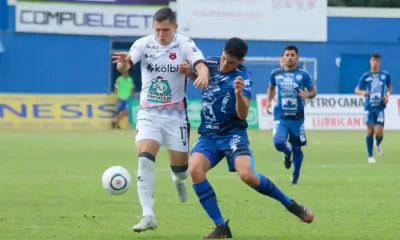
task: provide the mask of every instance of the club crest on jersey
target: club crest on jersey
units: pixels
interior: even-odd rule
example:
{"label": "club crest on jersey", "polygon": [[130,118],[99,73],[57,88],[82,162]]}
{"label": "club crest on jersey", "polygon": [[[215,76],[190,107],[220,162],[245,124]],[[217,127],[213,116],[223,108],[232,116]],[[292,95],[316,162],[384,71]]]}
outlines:
{"label": "club crest on jersey", "polygon": [[148,94],[147,99],[149,102],[160,103],[168,103],[172,102],[172,95],[170,86],[168,82],[169,81],[162,78],[164,77],[158,76],[152,80],[151,86],[150,86]]}
{"label": "club crest on jersey", "polygon": [[169,54],[169,58],[172,60],[175,60],[177,57],[175,52],[170,52]]}

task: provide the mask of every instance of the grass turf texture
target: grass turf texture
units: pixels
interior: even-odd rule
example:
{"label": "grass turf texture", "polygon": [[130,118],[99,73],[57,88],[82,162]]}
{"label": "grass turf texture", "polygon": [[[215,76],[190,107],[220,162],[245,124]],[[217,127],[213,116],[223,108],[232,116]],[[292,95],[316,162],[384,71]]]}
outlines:
{"label": "grass turf texture", "polygon": [[[138,222],[136,217],[142,214],[136,191],[135,173],[137,161],[132,132],[117,131],[113,132],[21,133],[0,133],[0,239],[9,240],[35,239],[40,240],[58,240],[161,239],[196,239],[210,232],[213,227],[212,222],[203,210],[189,183],[189,202],[181,204],[176,195],[169,171],[166,151],[162,149],[156,160],[156,169],[155,210],[159,226],[158,230],[137,234],[132,232],[131,227]],[[284,239],[307,240],[312,239],[335,240],[400,239],[400,194],[398,185],[400,178],[399,132],[386,132],[383,144],[385,155],[374,164],[368,164],[365,147],[365,133],[352,131],[308,132],[308,146],[304,149],[305,159],[299,186],[290,186],[291,171],[284,169],[281,155],[273,148],[270,131],[249,131],[255,157],[257,170],[269,177],[290,196],[313,209],[316,217],[311,225],[304,224],[290,214],[277,202],[259,194],[242,183],[235,174],[228,172],[225,160],[209,173],[209,179],[217,194],[220,206],[226,219],[231,218],[231,228],[235,239]],[[125,166],[131,173],[134,181],[126,194],[118,196],[109,195],[101,187],[101,175],[106,168],[114,165]],[[196,136],[193,132],[192,144]]]}

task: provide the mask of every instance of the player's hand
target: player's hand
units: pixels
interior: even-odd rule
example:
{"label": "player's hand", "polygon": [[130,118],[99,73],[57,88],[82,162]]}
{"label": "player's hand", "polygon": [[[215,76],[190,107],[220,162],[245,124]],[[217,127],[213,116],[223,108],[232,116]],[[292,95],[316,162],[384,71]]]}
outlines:
{"label": "player's hand", "polygon": [[131,57],[128,52],[115,52],[112,57],[113,61],[112,63],[123,63],[123,64],[131,61]]}
{"label": "player's hand", "polygon": [[185,61],[179,65],[179,72],[185,75],[186,76],[188,76],[191,72],[191,70],[190,65],[188,61]]}
{"label": "player's hand", "polygon": [[304,89],[300,89],[299,92],[299,96],[304,99],[309,98],[310,94],[309,93],[306,89],[305,87]]}
{"label": "player's hand", "polygon": [[383,98],[383,103],[386,104],[388,103],[389,99],[389,95],[386,94]]}
{"label": "player's hand", "polygon": [[197,88],[203,89],[204,88],[208,85],[209,79],[207,78],[201,77],[203,76],[198,76],[194,82],[194,86]]}
{"label": "player's hand", "polygon": [[245,85],[244,83],[244,79],[240,76],[239,76],[234,80],[234,84],[235,94],[241,94],[243,90]]}

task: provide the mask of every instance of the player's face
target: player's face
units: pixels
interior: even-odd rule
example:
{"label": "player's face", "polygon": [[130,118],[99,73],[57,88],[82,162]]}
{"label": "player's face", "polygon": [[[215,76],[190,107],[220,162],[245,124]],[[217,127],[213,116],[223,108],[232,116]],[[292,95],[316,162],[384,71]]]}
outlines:
{"label": "player's face", "polygon": [[162,45],[168,45],[173,41],[175,34],[176,30],[178,26],[177,24],[168,20],[164,20],[166,21],[159,22],[155,21],[154,23],[155,33],[157,37],[158,42]]}
{"label": "player's face", "polygon": [[286,50],[284,53],[283,59],[284,61],[284,66],[288,68],[291,68],[295,67],[298,59],[298,55],[297,55],[296,51],[292,50]]}
{"label": "player's face", "polygon": [[378,58],[371,58],[370,60],[370,64],[372,69],[379,69],[380,65],[380,59]]}
{"label": "player's face", "polygon": [[237,57],[229,55],[224,52],[223,51],[220,62],[220,70],[223,72],[228,72],[232,71],[238,67],[244,60],[245,59],[238,59]]}

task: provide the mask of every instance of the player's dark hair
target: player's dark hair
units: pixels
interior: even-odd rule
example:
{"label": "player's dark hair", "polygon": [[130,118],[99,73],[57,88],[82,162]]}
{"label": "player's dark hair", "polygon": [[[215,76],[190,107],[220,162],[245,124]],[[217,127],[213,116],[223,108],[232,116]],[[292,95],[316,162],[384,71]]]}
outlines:
{"label": "player's dark hair", "polygon": [[242,59],[247,55],[248,51],[248,46],[245,41],[239,38],[235,37],[233,37],[228,40],[225,45],[224,50],[225,53],[231,56],[234,56],[238,58],[238,59]]}
{"label": "player's dark hair", "polygon": [[171,22],[176,23],[176,15],[174,11],[170,8],[169,7],[165,7],[160,9],[154,14],[153,19],[154,21],[158,22],[162,22],[168,20]]}
{"label": "player's dark hair", "polygon": [[371,53],[371,58],[377,59],[381,59],[381,55],[377,53],[373,53],[372,55]]}
{"label": "player's dark hair", "polygon": [[294,45],[290,45],[286,47],[285,46],[284,52],[287,51],[295,51],[297,56],[299,52],[297,47]]}

